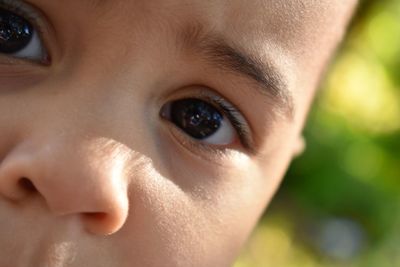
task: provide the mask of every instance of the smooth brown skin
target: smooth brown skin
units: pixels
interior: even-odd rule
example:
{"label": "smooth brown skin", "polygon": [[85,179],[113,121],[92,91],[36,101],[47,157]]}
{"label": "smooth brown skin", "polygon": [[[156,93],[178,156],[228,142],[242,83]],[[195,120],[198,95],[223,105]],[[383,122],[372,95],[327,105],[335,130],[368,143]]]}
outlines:
{"label": "smooth brown skin", "polygon": [[[47,17],[42,37],[51,57],[51,66],[42,66],[23,60],[12,60],[4,54],[0,58],[0,267],[65,267],[199,266],[210,267],[230,266],[277,188],[301,141],[301,132],[311,100],[323,70],[342,36],[355,5],[355,0],[287,0],[283,1],[269,0],[189,0],[117,0],[113,1],[75,0],[69,1],[29,0]],[[245,148],[237,138],[232,144],[221,146],[201,144],[158,115],[161,108],[168,100],[186,97],[200,97],[205,92],[215,92],[239,108],[250,126],[254,149]],[[207,41],[224,42],[264,63],[267,74],[284,86],[281,94],[260,93],[260,85],[249,77],[223,67],[211,57],[204,55]]]}

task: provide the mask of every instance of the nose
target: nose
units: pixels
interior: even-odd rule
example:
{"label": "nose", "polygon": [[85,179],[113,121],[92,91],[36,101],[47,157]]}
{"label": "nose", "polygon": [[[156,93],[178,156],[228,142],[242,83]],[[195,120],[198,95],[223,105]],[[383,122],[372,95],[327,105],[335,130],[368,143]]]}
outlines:
{"label": "nose", "polygon": [[78,216],[79,220],[88,231],[97,235],[108,235],[117,232],[125,223],[128,213],[127,181],[125,180],[124,169],[126,158],[119,147],[104,141],[94,141],[76,144],[59,140],[51,142],[35,142],[25,143],[17,146],[6,155],[0,165],[0,197],[4,197],[10,201],[17,202],[27,201],[34,196],[40,196],[51,213],[56,216]]}

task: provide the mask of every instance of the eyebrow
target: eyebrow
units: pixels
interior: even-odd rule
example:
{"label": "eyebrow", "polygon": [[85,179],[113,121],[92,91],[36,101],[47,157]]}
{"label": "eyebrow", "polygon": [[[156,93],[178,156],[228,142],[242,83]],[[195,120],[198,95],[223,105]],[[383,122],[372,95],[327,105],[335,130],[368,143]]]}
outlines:
{"label": "eyebrow", "polygon": [[178,38],[178,42],[182,44],[184,48],[194,49],[208,62],[222,70],[236,74],[246,78],[256,84],[257,91],[262,95],[271,99],[273,104],[278,111],[290,119],[293,117],[294,109],[293,97],[286,83],[276,67],[269,63],[264,62],[260,57],[247,53],[231,44],[217,34],[212,32],[205,32],[200,24],[194,24],[189,27],[185,27]]}

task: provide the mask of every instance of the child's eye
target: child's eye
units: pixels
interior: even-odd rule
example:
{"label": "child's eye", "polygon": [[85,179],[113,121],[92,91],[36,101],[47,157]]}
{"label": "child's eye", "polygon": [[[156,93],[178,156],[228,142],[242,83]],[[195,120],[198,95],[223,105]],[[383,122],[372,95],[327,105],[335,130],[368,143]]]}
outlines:
{"label": "child's eye", "polygon": [[216,145],[229,145],[235,141],[236,135],[234,127],[227,117],[222,114],[215,106],[203,100],[192,98],[188,98],[169,102],[161,109],[161,116],[174,124],[189,136],[204,143]]}
{"label": "child's eye", "polygon": [[4,8],[0,7],[0,53],[15,58],[22,59],[26,59],[41,63],[46,62],[46,53],[44,47],[37,31],[34,26],[26,19],[24,17]]}

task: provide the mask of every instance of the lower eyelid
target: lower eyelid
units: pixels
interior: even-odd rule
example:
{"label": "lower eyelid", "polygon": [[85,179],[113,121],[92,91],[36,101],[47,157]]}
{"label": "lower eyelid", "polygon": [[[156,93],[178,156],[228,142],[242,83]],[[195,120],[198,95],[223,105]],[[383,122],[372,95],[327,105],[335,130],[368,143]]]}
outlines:
{"label": "lower eyelid", "polygon": [[231,161],[230,159],[232,154],[244,154],[245,152],[241,151],[239,141],[236,141],[228,147],[206,144],[193,139],[187,135],[170,122],[166,121],[164,130],[166,131],[165,138],[172,139],[172,142],[178,145],[178,149],[182,149],[187,152],[191,155],[200,160],[205,161],[217,166],[226,167],[232,167]]}

